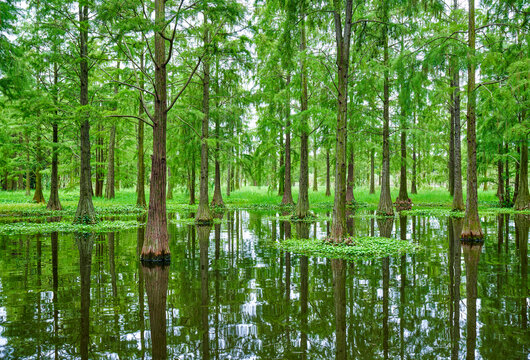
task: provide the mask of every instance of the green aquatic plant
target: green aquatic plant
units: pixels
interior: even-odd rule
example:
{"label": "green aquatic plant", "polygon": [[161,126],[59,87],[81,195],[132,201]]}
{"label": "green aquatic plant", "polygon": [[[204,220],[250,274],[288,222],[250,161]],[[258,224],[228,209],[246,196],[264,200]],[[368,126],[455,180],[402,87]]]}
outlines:
{"label": "green aquatic plant", "polygon": [[358,260],[373,259],[402,254],[407,253],[413,253],[419,251],[422,247],[411,242],[392,238],[376,237],[357,237],[355,238],[347,238],[344,242],[337,244],[326,240],[312,239],[295,239],[297,238],[288,239],[279,243],[274,244],[282,250],[304,255],[349,260]]}
{"label": "green aquatic plant", "polygon": [[69,222],[56,222],[34,223],[21,222],[8,224],[0,224],[0,235],[24,235],[47,234],[54,232],[60,232],[64,233],[73,232],[92,232],[96,233],[118,231],[132,229],[144,225],[144,224],[135,220],[127,221],[116,220],[118,221],[101,221],[96,224],[73,224]]}

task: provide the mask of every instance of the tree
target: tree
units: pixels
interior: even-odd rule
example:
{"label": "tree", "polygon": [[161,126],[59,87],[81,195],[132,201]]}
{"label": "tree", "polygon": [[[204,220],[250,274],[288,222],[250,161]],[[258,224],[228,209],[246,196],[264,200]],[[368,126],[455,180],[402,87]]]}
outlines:
{"label": "tree", "polygon": [[475,111],[476,103],[475,72],[475,7],[474,0],[469,0],[468,47],[468,74],[467,95],[468,99],[467,110],[467,142],[468,148],[467,171],[467,185],[466,208],[463,227],[461,236],[462,240],[471,241],[478,239],[482,239],[483,234],[478,213],[477,174],[476,145],[476,115]]}

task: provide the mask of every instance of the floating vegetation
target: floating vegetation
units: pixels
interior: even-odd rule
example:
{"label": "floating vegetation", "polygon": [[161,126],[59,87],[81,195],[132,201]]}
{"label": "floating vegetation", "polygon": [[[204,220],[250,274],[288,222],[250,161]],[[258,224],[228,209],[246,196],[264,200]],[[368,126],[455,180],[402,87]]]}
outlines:
{"label": "floating vegetation", "polygon": [[17,223],[5,224],[0,224],[0,235],[23,235],[46,234],[54,232],[60,232],[64,233],[71,232],[92,232],[96,233],[127,230],[136,228],[145,224],[134,220],[128,221],[123,221],[118,220],[114,221],[101,221],[95,224],[73,224],[69,222],[56,222],[34,223],[21,222]]}
{"label": "floating vegetation", "polygon": [[359,237],[355,238],[346,238],[343,243],[336,244],[327,240],[311,239],[289,239],[275,244],[282,250],[304,255],[349,260],[362,260],[379,258],[407,253],[413,253],[419,251],[421,247],[409,241],[400,240],[392,238],[376,237]]}

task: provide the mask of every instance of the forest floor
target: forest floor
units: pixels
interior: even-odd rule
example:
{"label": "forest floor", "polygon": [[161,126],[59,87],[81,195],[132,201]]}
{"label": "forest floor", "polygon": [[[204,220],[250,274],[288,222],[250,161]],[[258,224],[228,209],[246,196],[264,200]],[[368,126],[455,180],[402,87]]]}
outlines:
{"label": "forest floor", "polygon": [[[77,189],[60,191],[60,200],[63,207],[63,211],[46,211],[46,204],[37,204],[32,202],[32,196],[25,196],[24,191],[0,192],[0,216],[69,216],[75,213],[79,194]],[[277,191],[270,191],[265,187],[245,187],[239,190],[233,191],[229,197],[224,194],[223,199],[228,209],[277,210],[283,209],[288,213],[288,208],[280,206],[281,196],[277,195]],[[141,215],[146,210],[136,207],[136,194],[134,189],[121,189],[116,191],[116,197],[112,199],[94,197],[93,201],[99,216],[122,215]],[[416,194],[409,194],[413,204],[413,210],[408,212],[418,212],[423,215],[427,215],[431,211],[438,213],[451,210],[452,199],[446,189],[422,189]],[[479,191],[479,212],[496,213],[509,213],[514,211],[509,208],[500,208],[494,190]],[[315,212],[324,212],[331,211],[333,207],[333,196],[325,196],[325,189],[315,192],[310,189],[309,194],[310,209]],[[198,205],[189,205],[189,195],[182,191],[174,190],[172,199],[168,200],[167,205],[168,212],[186,211],[193,212]],[[356,188],[354,192],[356,207],[371,210],[376,208],[379,200],[379,192],[370,195],[367,188]],[[293,196],[295,203],[298,196],[298,189],[293,187]],[[398,189],[392,189],[392,199],[397,197]],[[48,199],[49,194],[45,192],[44,197]],[[210,196],[214,193],[212,189]]]}

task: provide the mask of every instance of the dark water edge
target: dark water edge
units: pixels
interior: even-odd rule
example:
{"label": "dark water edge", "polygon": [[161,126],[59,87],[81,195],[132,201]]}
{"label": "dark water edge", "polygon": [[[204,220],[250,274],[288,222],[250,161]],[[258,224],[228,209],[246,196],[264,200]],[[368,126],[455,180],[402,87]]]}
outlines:
{"label": "dark water edge", "polygon": [[224,214],[222,223],[204,229],[186,224],[170,224],[171,265],[162,267],[143,267],[137,259],[144,229],[104,234],[54,234],[43,236],[0,236],[0,359],[313,359],[528,359],[530,352],[528,258],[528,218],[503,215],[481,218],[486,237],[483,246],[462,246],[457,236],[459,220],[433,217],[404,217],[385,222],[371,217],[357,217],[349,221],[350,230],[359,236],[376,235],[397,237],[418,243],[425,248],[420,253],[366,261],[349,262],[301,256],[282,252],[271,244],[294,234],[324,237],[330,229],[327,220],[305,225],[275,220],[260,212],[232,211]]}

